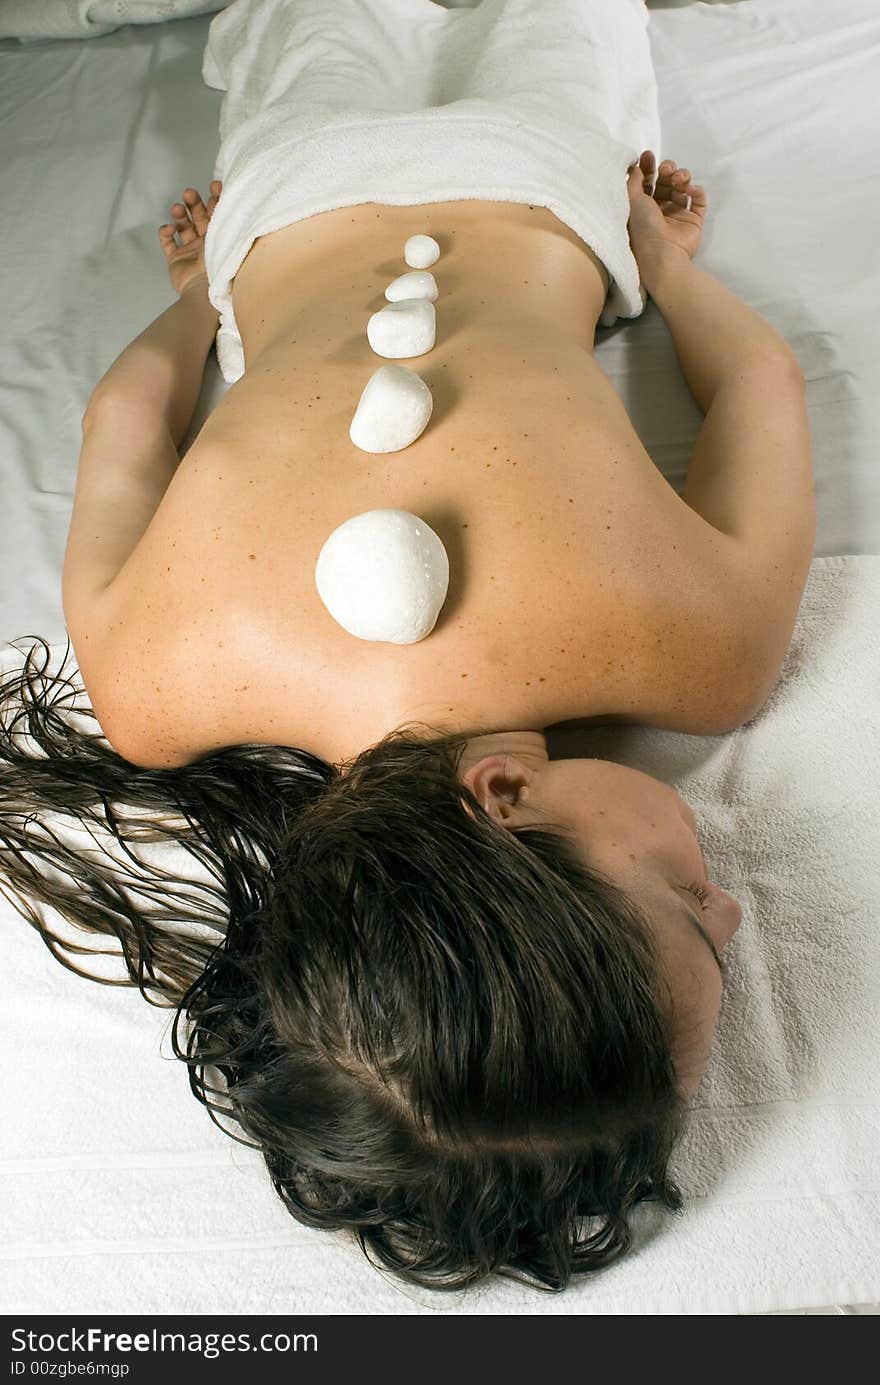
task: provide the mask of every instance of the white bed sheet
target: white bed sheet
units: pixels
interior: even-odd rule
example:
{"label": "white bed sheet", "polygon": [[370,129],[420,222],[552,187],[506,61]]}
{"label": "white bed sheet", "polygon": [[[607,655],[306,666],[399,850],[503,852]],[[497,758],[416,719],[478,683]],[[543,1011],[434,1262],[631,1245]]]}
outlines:
{"label": "white bed sheet", "polygon": [[[184,1068],[169,1055],[167,1012],[150,1010],[135,992],[96,987],[62,970],[19,916],[0,900],[5,965],[0,976],[0,1034],[11,1061],[0,1147],[0,1200],[14,1212],[17,1188],[44,1186],[42,1222],[10,1227],[1,1250],[0,1312],[129,1312],[142,1300],[150,1312],[501,1313],[627,1313],[613,1276],[546,1301],[507,1284],[452,1298],[404,1288],[360,1263],[346,1240],[302,1229],[283,1211],[258,1158],[219,1133],[189,1093]],[[74,484],[81,412],[93,384],[125,345],[173,299],[156,231],[186,183],[205,189],[213,173],[221,95],[203,86],[199,71],[210,16],[143,28],[126,27],[104,38],[25,46],[0,41],[0,152],[5,184],[0,271],[7,330],[0,342],[0,553],[0,642],[32,634],[63,642],[60,573]],[[871,174],[879,110],[880,17],[873,0],[740,0],[730,4],[695,3],[654,9],[650,32],[660,91],[664,154],[679,158],[707,188],[712,211],[698,260],[773,322],[794,347],[807,377],[818,513],[816,555],[880,553],[880,480],[874,439],[880,383],[878,340],[880,188]],[[597,352],[651,456],[678,491],[700,419],[655,306],[639,320],[599,332]],[[817,1266],[810,1304],[791,1300],[784,1269],[771,1266],[761,1292],[745,1303],[732,1292],[710,1312],[840,1312],[845,1265]],[[190,437],[226,391],[213,356]],[[144,1091],[151,1109],[168,1111],[165,1128],[145,1128],[139,1112]],[[689,1311],[679,1296],[658,1291],[655,1312]]]}

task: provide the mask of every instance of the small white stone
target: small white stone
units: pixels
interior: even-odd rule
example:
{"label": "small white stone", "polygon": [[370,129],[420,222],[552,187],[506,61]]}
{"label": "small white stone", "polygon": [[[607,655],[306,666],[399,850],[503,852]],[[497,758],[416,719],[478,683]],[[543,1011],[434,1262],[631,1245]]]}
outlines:
{"label": "small white stone", "polygon": [[416,357],[430,351],[435,344],[436,328],[436,312],[433,302],[426,299],[406,299],[391,303],[370,316],[367,327],[367,335],[370,346],[376,354],[390,359]]}
{"label": "small white stone", "polygon": [[361,640],[408,644],[419,642],[431,632],[447,596],[450,564],[443,544],[435,532],[419,517],[401,509],[378,509],[357,514],[336,528],[324,543],[315,566],[315,583],[321,600],[334,620],[348,632]]}
{"label": "small white stone", "polygon": [[385,296],[388,301],[395,302],[404,299],[428,299],[435,302],[438,296],[438,288],[434,275],[428,270],[417,270],[400,275],[389,284],[385,291]]}
{"label": "small white stone", "polygon": [[405,244],[404,251],[405,262],[412,267],[418,269],[426,269],[438,260],[440,253],[440,248],[438,242],[430,236],[423,234],[417,234],[408,238]]}
{"label": "small white stone", "polygon": [[427,384],[414,371],[399,365],[388,365],[378,368],[370,378],[362,393],[350,427],[350,440],[362,450],[372,453],[383,453],[401,450],[417,439],[426,427],[433,409],[433,397]]}

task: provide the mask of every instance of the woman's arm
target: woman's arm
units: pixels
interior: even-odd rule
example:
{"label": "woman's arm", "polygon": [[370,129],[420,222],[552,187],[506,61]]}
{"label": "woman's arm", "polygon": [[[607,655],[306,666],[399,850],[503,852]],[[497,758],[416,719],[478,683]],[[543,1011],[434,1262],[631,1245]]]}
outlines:
{"label": "woman's arm", "polygon": [[219,314],[208,299],[206,273],[188,282],[177,302],[167,309],[124,350],[97,384],[87,407],[86,419],[107,401],[161,419],[167,427],[175,446],[179,447],[186,435],[200,394],[205,364],[218,328]]}
{"label": "woman's arm", "polygon": [[644,284],[667,322],[686,381],[705,416],[693,449],[681,499],[717,530],[733,539],[743,615],[750,627],[753,665],[760,682],[761,706],[775,686],[792,634],[814,549],[816,514],[805,379],[792,349],[768,322],[680,252],[673,249],[666,258],[641,267]]}
{"label": "woman's arm", "polygon": [[151,420],[151,432],[161,422],[166,426],[175,448],[179,448],[189,428],[201,388],[205,363],[217,331],[220,317],[208,299],[208,279],[205,267],[205,237],[222,191],[221,181],[213,180],[207,206],[195,187],[185,188],[182,201],[172,205],[173,222],[159,227],[159,237],[173,287],[179,296],[178,302],[164,312],[120,355],[95,388],[86,411],[87,418],[98,401],[108,400]]}
{"label": "woman's arm", "polygon": [[107,597],[114,581],[145,532],[179,464],[178,446],[187,433],[200,390],[204,366],[216,330],[218,315],[207,299],[207,277],[198,277],[183,290],[179,301],[160,315],[116,360],[94,391],[82,421],[82,441],[72,516],[63,566],[62,591],[65,619],[79,659],[92,666],[105,642],[107,631]]}
{"label": "woman's arm", "polygon": [[682,373],[700,410],[707,415],[719,386],[736,374],[748,363],[783,360],[798,368],[796,356],[784,338],[765,318],[675,247],[670,247],[665,251],[639,259],[639,270],[644,285],[667,325]]}
{"label": "woman's arm", "polygon": [[134,400],[109,399],[96,405],[83,423],[75,495],[62,572],[62,596],[65,621],[79,657],[88,641],[95,647],[103,641],[108,590],[146,530],[176,472],[180,456],[163,419]]}

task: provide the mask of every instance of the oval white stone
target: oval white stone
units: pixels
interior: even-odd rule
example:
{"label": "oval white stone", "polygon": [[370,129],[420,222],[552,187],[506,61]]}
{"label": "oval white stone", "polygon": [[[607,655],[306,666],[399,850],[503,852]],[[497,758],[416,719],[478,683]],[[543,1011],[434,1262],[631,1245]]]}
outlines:
{"label": "oval white stone", "polygon": [[424,234],[417,234],[408,238],[405,244],[404,251],[405,262],[412,267],[418,269],[424,269],[436,262],[440,254],[440,248],[438,242],[433,238]]}
{"label": "oval white stone", "polygon": [[449,578],[449,565],[445,547],[435,532],[418,516],[401,509],[378,509],[357,514],[336,528],[325,541],[316,562],[315,581],[319,596],[332,618],[349,633],[362,640],[407,644],[418,642],[431,633],[446,598]]}
{"label": "oval white stone", "polygon": [[406,299],[393,302],[370,316],[367,326],[368,342],[375,353],[390,359],[419,356],[431,350],[435,343],[436,329],[436,312],[433,302],[426,299]]}
{"label": "oval white stone", "polygon": [[428,299],[435,302],[439,294],[435,276],[428,270],[414,270],[401,275],[394,279],[385,290],[385,296],[388,301],[395,302],[404,299]]}
{"label": "oval white stone", "polygon": [[412,370],[400,365],[388,365],[378,368],[370,378],[362,393],[349,429],[351,441],[362,450],[372,453],[392,452],[405,448],[419,437],[427,425],[433,409],[433,397],[427,384]]}

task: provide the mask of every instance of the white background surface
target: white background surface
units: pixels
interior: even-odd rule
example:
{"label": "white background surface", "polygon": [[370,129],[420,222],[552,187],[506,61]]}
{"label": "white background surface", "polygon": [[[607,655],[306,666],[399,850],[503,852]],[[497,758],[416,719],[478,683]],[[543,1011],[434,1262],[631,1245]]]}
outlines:
{"label": "white background surface", "polygon": [[[62,970],[22,919],[0,906],[5,963],[0,981],[0,1032],[8,1062],[0,1168],[0,1193],[6,1212],[0,1311],[129,1312],[145,1295],[155,1312],[625,1313],[653,1291],[638,1260],[620,1262],[595,1283],[546,1300],[507,1284],[442,1298],[381,1278],[343,1239],[306,1230],[287,1217],[257,1156],[221,1135],[189,1093],[185,1071],[170,1055],[167,1012],[151,1011],[135,992],[91,985]],[[207,17],[28,49],[0,42],[0,119],[4,189],[0,286],[7,328],[0,342],[0,552],[0,641],[35,634],[61,641],[60,576],[79,446],[79,419],[91,387],[123,347],[173,300],[155,230],[187,183],[206,191],[216,150],[220,96],[200,82]],[[711,214],[698,260],[773,323],[789,339],[807,376],[818,512],[817,555],[880,553],[880,486],[876,453],[880,359],[876,349],[880,275],[876,246],[880,193],[873,171],[879,112],[880,16],[872,0],[743,0],[655,8],[651,28],[664,131],[662,151],[688,166],[708,191]],[[614,383],[647,449],[678,490],[700,421],[659,314],[651,303],[641,320],[599,332],[597,358]],[[831,1225],[816,1235],[841,1253],[786,1272],[784,1252],[768,1264],[765,1282],[743,1299],[720,1254],[714,1285],[694,1279],[687,1219],[680,1227],[680,1281],[656,1291],[654,1312],[846,1311],[835,1305],[880,1293],[849,1280],[846,1247],[859,1238],[859,1225]],[[192,433],[226,390],[212,357]]]}

